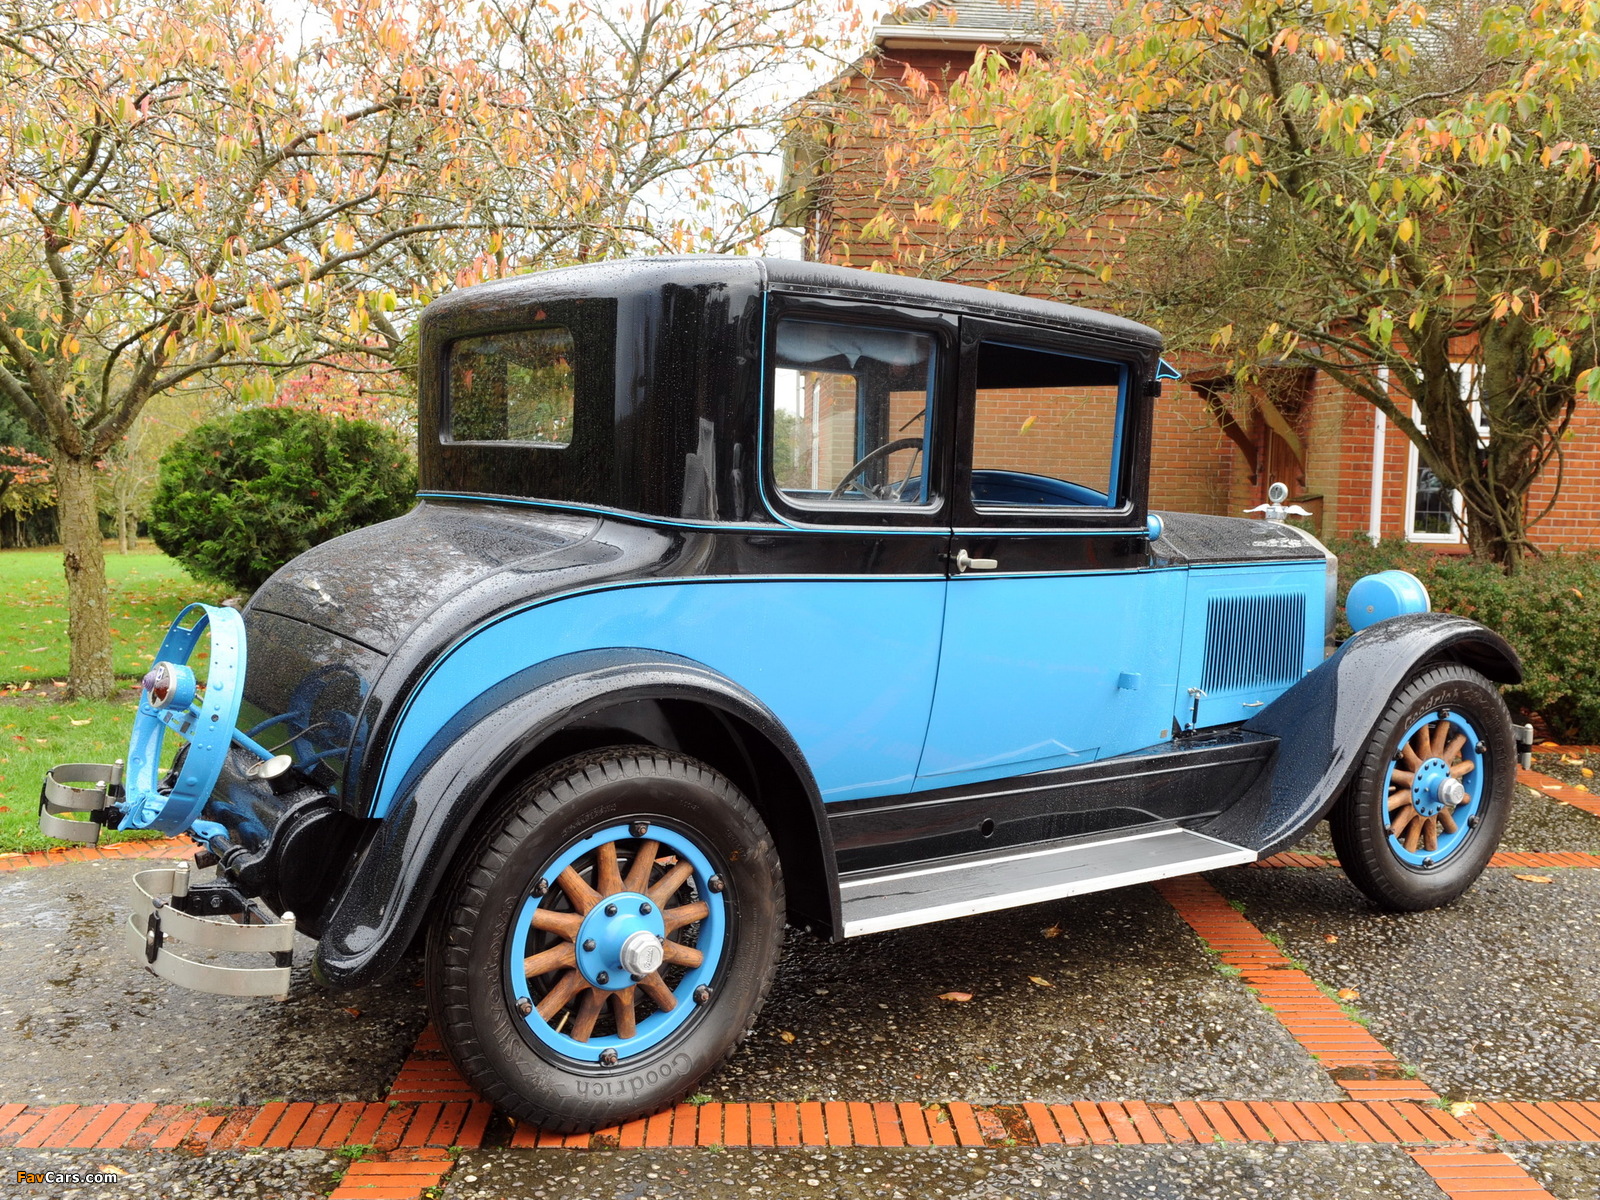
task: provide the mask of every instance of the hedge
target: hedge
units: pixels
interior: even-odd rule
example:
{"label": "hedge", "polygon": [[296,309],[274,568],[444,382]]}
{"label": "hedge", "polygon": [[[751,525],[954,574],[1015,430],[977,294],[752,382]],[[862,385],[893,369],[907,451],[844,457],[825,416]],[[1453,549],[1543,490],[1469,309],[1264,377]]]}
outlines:
{"label": "hedge", "polygon": [[150,528],[156,544],[197,576],[249,592],[298,554],[340,534],[403,514],[414,505],[416,469],[406,449],[392,432],[371,422],[330,417],[312,410],[288,407],[248,409],[196,428],[172,446],[161,460],[158,486],[151,505]]}
{"label": "hedge", "polygon": [[[1475,619],[1505,637],[1524,659],[1525,681],[1505,691],[1507,702],[1522,720],[1538,713],[1555,736],[1569,742],[1600,743],[1600,554],[1554,554],[1525,560],[1516,576],[1506,576],[1497,566],[1471,558],[1438,554],[1398,539],[1386,539],[1375,546],[1361,538],[1329,545],[1340,558],[1339,601],[1342,607],[1348,588],[1363,575],[1394,567],[1414,573],[1427,586],[1434,609]],[[1341,634],[1349,634],[1340,607]]]}

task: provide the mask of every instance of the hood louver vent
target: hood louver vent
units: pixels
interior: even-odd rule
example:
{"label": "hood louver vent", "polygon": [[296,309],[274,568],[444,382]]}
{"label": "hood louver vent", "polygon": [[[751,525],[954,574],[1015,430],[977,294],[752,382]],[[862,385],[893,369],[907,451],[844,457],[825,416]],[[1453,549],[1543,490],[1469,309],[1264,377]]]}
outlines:
{"label": "hood louver vent", "polygon": [[1212,596],[1208,605],[1202,688],[1212,694],[1240,689],[1292,683],[1300,677],[1305,635],[1306,596],[1295,593]]}

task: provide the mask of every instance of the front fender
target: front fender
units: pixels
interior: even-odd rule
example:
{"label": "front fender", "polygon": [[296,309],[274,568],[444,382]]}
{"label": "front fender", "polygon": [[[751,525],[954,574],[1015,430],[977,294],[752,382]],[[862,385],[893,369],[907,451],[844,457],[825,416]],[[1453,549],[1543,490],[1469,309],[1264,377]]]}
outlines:
{"label": "front fender", "polygon": [[529,752],[561,728],[618,704],[641,700],[689,700],[709,705],[749,724],[787,759],[808,796],[825,863],[834,861],[819,792],[797,744],[775,716],[750,693],[701,664],[677,656],[634,648],[581,651],[539,663],[497,684],[462,708],[408,767],[389,813],[381,820],[328,919],[312,966],[319,979],[335,987],[353,987],[377,978],[395,966],[416,933],[466,837],[492,796]]}
{"label": "front fender", "polygon": [[1513,684],[1522,681],[1522,662],[1513,648],[1499,635],[1473,621],[1443,613],[1430,612],[1392,618],[1369,627],[1344,642],[1338,651],[1243,726],[1247,730],[1279,737],[1281,746],[1270,792],[1259,803],[1232,808],[1205,832],[1271,854],[1292,844],[1328,812],[1350,780],[1360,754],[1389,701],[1419,666],[1441,661],[1456,661],[1478,670],[1498,684]]}

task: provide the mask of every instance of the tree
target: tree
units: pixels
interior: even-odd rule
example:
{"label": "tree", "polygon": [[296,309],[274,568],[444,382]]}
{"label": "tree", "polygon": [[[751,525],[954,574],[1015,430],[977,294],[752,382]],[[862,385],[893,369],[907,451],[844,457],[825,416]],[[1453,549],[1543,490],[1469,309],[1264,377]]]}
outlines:
{"label": "tree", "polygon": [[[1590,140],[1600,118],[1600,7],[1589,0],[1541,0],[1529,6],[1476,2],[1371,6],[1356,0],[1235,0],[1198,4],[1115,0],[1105,29],[1062,31],[1045,52],[1010,61],[989,51],[942,97],[908,77],[902,98],[858,116],[854,132],[889,136],[882,209],[854,235],[888,240],[893,257],[970,273],[981,258],[1004,262],[1012,277],[1096,300],[1165,327],[1179,348],[1212,349],[1245,382],[1267,365],[1317,366],[1378,407],[1417,446],[1420,459],[1463,498],[1471,547],[1511,569],[1530,546],[1529,487],[1548,468],[1560,479],[1563,439],[1579,401],[1600,399],[1595,274],[1600,265],[1600,176]],[[1464,393],[1461,360],[1477,363],[1475,396]],[[1484,445],[1470,405],[1476,399],[1489,434]]]}
{"label": "tree", "polygon": [[303,551],[348,531],[401,515],[412,506],[416,469],[401,441],[389,430],[369,421],[343,419],[285,405],[245,410],[197,427],[173,445],[162,458],[160,478],[151,506],[150,529],[158,545],[198,577],[215,580],[247,592],[259,587],[272,573]]}
{"label": "tree", "polygon": [[748,234],[758,213],[713,203],[718,173],[739,172],[757,151],[748,127],[761,111],[748,79],[790,52],[816,45],[809,0],[719,14],[668,1],[621,8],[590,0],[558,5],[538,0],[430,0],[400,9],[377,0],[326,0],[291,38],[261,0],[0,0],[0,394],[50,447],[59,497],[71,636],[69,694],[102,697],[113,687],[103,560],[95,503],[94,464],[119,442],[150,398],[204,375],[231,373],[246,404],[271,398],[275,375],[337,355],[367,355],[405,364],[405,315],[441,290],[498,273],[652,246],[722,245]]}

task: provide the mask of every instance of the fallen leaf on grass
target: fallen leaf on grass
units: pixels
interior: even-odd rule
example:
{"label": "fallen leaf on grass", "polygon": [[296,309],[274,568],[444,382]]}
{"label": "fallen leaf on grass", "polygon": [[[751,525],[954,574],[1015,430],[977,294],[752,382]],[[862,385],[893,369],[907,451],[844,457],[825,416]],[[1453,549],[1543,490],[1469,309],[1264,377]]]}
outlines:
{"label": "fallen leaf on grass", "polygon": [[1352,1001],[1360,998],[1360,993],[1356,989],[1350,988],[1343,988],[1338,990],[1337,997],[1343,1001]]}
{"label": "fallen leaf on grass", "polygon": [[964,992],[953,991],[941,994],[938,999],[954,1002],[969,1002],[972,998],[972,994]]}
{"label": "fallen leaf on grass", "polygon": [[70,724],[74,726],[83,726],[91,723],[92,718],[87,718],[80,720],[74,719],[70,721]]}
{"label": "fallen leaf on grass", "polygon": [[1514,875],[1516,879],[1532,883],[1548,884],[1553,882],[1553,877],[1531,874],[1523,874],[1519,873]]}
{"label": "fallen leaf on grass", "polygon": [[1029,980],[1037,986],[1049,988],[1055,986],[1048,980],[1036,975],[1029,975]]}

